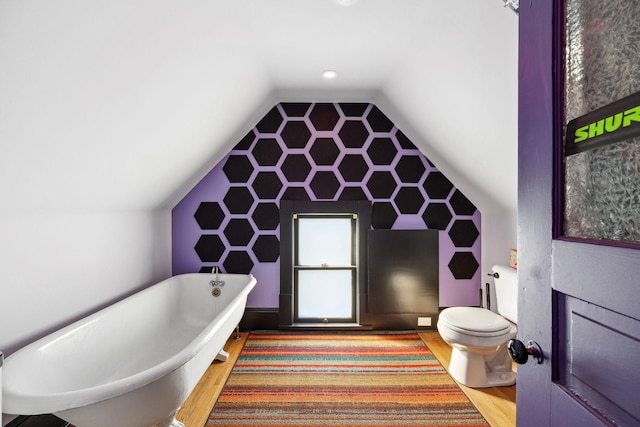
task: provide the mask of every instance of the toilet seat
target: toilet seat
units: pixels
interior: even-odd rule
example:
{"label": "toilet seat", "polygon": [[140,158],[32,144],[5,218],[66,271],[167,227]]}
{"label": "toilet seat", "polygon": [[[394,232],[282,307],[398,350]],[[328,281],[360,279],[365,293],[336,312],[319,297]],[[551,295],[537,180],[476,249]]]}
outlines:
{"label": "toilet seat", "polygon": [[450,330],[463,334],[481,337],[499,337],[511,333],[514,326],[508,321],[499,315],[487,309],[476,307],[451,307],[442,311],[439,316],[439,321]]}

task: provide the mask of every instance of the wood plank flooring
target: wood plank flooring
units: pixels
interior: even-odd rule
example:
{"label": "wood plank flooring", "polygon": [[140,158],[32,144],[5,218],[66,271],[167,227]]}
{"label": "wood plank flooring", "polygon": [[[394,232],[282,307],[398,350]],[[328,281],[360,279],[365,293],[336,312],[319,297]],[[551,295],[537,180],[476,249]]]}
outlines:
{"label": "wood plank flooring", "polygon": [[196,386],[191,394],[181,407],[176,418],[180,421],[184,423],[186,427],[201,427],[205,425],[209,415],[218,397],[221,392],[232,369],[248,337],[248,333],[241,333],[239,341],[235,339],[235,334],[230,337],[223,349],[229,353],[228,360],[224,362],[214,361],[207,370]]}
{"label": "wood plank flooring", "polygon": [[[230,355],[226,362],[215,362],[211,365],[190,396],[179,411],[177,418],[184,423],[186,427],[203,427],[206,423],[208,416],[218,397],[248,336],[247,332],[241,334],[241,340],[234,340],[232,336],[224,348]],[[516,395],[515,386],[480,389],[473,389],[460,385],[460,387],[491,425],[495,427],[515,427],[515,407]],[[419,336],[432,351],[445,368],[448,366],[452,348],[444,342],[437,332],[420,332]]]}

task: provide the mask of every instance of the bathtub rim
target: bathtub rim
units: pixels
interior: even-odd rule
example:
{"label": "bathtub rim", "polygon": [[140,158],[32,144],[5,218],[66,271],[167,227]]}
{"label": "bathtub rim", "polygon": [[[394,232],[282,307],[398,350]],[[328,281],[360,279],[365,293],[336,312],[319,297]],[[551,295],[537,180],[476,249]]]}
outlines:
{"label": "bathtub rim", "polygon": [[184,273],[167,278],[154,284],[45,336],[21,348],[5,358],[2,389],[3,399],[3,413],[15,415],[35,415],[43,413],[53,413],[88,405],[114,398],[150,384],[179,369],[199,353],[212,338],[224,322],[229,319],[240,300],[245,299],[256,284],[256,278],[251,274],[220,273],[219,277],[234,276],[247,278],[242,288],[220,312],[184,348],[166,360],[140,372],[104,384],[67,391],[42,393],[27,393],[18,387],[8,388],[7,369],[11,367],[11,358],[27,352],[38,352],[40,348],[72,331],[80,325],[97,319],[132,298],[140,298],[155,287],[174,278],[184,278],[190,276],[214,277],[214,273]]}

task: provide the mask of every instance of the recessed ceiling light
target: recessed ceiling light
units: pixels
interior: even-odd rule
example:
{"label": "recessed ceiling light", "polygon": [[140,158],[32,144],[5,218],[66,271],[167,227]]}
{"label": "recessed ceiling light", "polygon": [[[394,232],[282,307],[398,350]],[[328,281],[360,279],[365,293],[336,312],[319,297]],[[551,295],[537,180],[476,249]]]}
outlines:
{"label": "recessed ceiling light", "polygon": [[357,3],[358,0],[334,0],[338,5],[345,6],[349,6],[354,4]]}
{"label": "recessed ceiling light", "polygon": [[324,77],[326,79],[333,79],[337,77],[338,73],[334,70],[326,70],[322,72],[322,77]]}

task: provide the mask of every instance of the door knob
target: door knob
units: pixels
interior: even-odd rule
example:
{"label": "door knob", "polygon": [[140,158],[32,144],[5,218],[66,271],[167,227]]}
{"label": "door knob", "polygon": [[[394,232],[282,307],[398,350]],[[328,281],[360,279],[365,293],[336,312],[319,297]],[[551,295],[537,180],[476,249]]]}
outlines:
{"label": "door knob", "polygon": [[533,341],[528,341],[526,347],[523,342],[517,339],[511,339],[508,343],[507,348],[512,360],[519,364],[523,364],[527,362],[530,355],[535,359],[538,364],[543,364],[543,353],[539,345]]}

